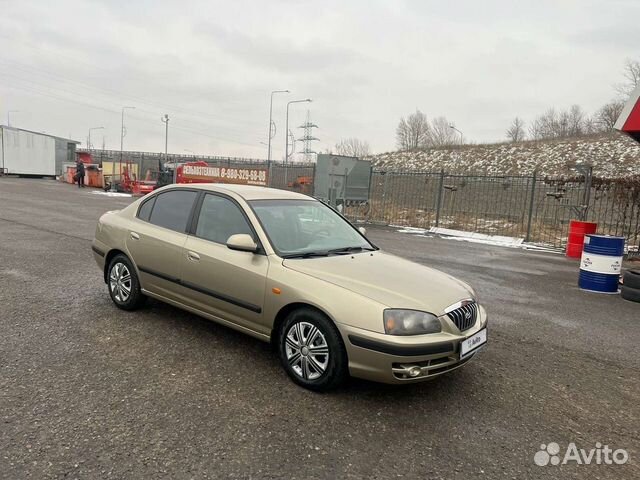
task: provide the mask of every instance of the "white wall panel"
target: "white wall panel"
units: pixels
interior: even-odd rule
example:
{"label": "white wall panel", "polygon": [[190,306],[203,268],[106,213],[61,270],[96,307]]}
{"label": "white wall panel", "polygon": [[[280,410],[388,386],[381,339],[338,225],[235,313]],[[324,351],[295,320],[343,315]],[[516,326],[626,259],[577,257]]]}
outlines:
{"label": "white wall panel", "polygon": [[9,174],[39,175],[55,175],[55,139],[51,137],[29,132],[7,128],[3,128],[4,162],[4,167]]}
{"label": "white wall panel", "polygon": [[0,169],[3,168],[4,168],[4,156],[3,141],[3,137],[4,129],[0,128]]}

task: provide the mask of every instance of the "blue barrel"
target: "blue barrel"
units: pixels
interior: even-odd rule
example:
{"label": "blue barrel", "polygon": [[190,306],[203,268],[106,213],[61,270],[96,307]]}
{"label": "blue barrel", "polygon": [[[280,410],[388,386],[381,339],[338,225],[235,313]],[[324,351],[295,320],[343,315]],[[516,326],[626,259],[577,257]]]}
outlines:
{"label": "blue barrel", "polygon": [[602,293],[618,293],[618,283],[623,259],[625,238],[605,235],[587,234],[584,240],[584,245],[581,260],[578,286],[584,290]]}

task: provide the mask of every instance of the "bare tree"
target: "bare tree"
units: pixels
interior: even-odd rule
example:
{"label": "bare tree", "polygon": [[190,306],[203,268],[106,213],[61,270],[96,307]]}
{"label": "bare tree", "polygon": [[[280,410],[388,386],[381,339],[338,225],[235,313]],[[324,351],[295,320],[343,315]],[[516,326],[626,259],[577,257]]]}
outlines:
{"label": "bare tree", "polygon": [[570,114],[568,110],[563,110],[558,113],[556,118],[555,123],[550,124],[552,129],[552,138],[562,138],[570,136]]}
{"label": "bare tree", "polygon": [[[533,140],[557,139],[578,136],[612,130],[614,125],[624,106],[624,101],[612,101],[599,109],[593,116],[589,116],[579,105],[573,105],[567,110],[548,109],[544,114],[538,116],[530,124],[528,130],[528,137]],[[517,125],[518,117],[507,131],[507,137],[513,141]]]}
{"label": "bare tree", "polygon": [[606,131],[613,130],[614,126],[624,107],[624,102],[620,101],[613,101],[607,104],[606,104],[598,110],[595,116],[598,124],[601,130]]}
{"label": "bare tree", "polygon": [[402,117],[396,130],[396,140],[398,148],[402,150],[411,150],[425,147],[429,145],[430,133],[430,126],[426,115],[417,109],[416,112],[410,115],[406,119]]}
{"label": "bare tree", "polygon": [[535,140],[561,138],[584,135],[585,131],[585,123],[587,116],[580,106],[574,105],[568,110],[562,110],[558,111],[552,108],[536,118],[529,128],[529,137]]}
{"label": "bare tree", "polygon": [[431,121],[430,138],[429,145],[434,147],[455,145],[463,142],[459,135],[451,126],[452,124],[444,117],[437,117]]}
{"label": "bare tree", "polygon": [[618,93],[624,98],[628,97],[640,83],[640,61],[628,59],[625,64],[623,75],[624,77],[624,82],[616,85],[615,88]]}
{"label": "bare tree", "polygon": [[540,118],[536,118],[530,125],[528,129],[528,134],[531,139],[536,140],[540,140],[544,138],[543,129]]}
{"label": "bare tree", "polygon": [[512,142],[519,142],[524,140],[525,136],[524,125],[524,121],[516,116],[508,130],[507,128],[506,134],[507,138]]}
{"label": "bare tree", "polygon": [[369,144],[365,141],[362,141],[356,138],[347,138],[345,139],[341,139],[339,143],[336,144],[334,149],[335,153],[341,155],[357,157],[359,158],[369,156],[371,153]]}
{"label": "bare tree", "polygon": [[568,123],[567,130],[567,136],[577,136],[585,134],[585,124],[586,114],[579,105],[572,105],[568,113],[567,119]]}
{"label": "bare tree", "polygon": [[592,116],[586,116],[583,123],[583,128],[584,134],[588,134],[586,135],[597,133],[602,131],[601,126],[597,118],[597,114]]}
{"label": "bare tree", "polygon": [[553,108],[550,108],[536,119],[539,127],[539,137],[542,139],[549,139],[561,136],[560,132],[562,129],[557,111]]}

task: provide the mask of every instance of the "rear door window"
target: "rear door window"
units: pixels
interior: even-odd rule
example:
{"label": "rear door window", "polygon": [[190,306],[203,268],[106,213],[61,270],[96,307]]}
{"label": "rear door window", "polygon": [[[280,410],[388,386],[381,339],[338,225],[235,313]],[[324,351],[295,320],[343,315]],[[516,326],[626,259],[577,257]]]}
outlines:
{"label": "rear door window", "polygon": [[148,200],[147,200],[143,203],[139,209],[138,214],[138,218],[145,221],[149,221],[153,206],[155,202],[156,198],[157,197],[154,197]]}
{"label": "rear door window", "polygon": [[197,192],[186,190],[172,190],[158,195],[155,200],[149,221],[153,224],[182,233],[186,232],[186,229],[194,202],[197,196]]}

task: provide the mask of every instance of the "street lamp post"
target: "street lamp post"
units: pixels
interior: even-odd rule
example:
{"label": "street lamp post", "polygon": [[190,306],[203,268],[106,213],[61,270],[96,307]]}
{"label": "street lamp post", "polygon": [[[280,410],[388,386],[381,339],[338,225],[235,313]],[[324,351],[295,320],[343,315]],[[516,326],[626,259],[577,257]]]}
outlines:
{"label": "street lamp post", "polygon": [[270,105],[268,139],[268,153],[267,162],[268,178],[269,186],[271,181],[271,142],[276,132],[275,133],[274,123],[272,117],[273,95],[279,93],[290,93],[290,90],[276,90],[271,92],[270,97]]}
{"label": "street lamp post", "polygon": [[11,126],[10,117],[11,113],[17,113],[20,111],[16,110],[11,110],[7,111],[7,126],[9,127]]}
{"label": "street lamp post", "polygon": [[[164,154],[165,161],[165,165],[168,161],[168,134],[169,118],[168,114],[164,114],[161,120],[165,125],[165,156]],[[177,175],[177,163],[175,157],[174,158],[173,183],[176,183]]]}
{"label": "street lamp post", "polygon": [[89,128],[88,133],[87,149],[90,150],[91,150],[91,131],[93,130],[104,129],[104,127],[102,126],[100,127],[93,127]]}
{"label": "street lamp post", "polygon": [[286,112],[286,117],[285,140],[285,188],[288,181],[288,175],[289,153],[289,120],[289,108],[291,104],[298,103],[307,103],[312,102],[312,99],[308,98],[307,99],[303,99],[291,101],[287,103]]}
{"label": "street lamp post", "polygon": [[463,143],[463,133],[452,124],[450,124],[449,127],[460,134],[460,145],[464,144]]}
{"label": "street lamp post", "polygon": [[[123,144],[124,136],[126,135],[125,131],[124,118],[124,113],[125,109],[134,109],[137,107],[131,106],[123,106],[121,112],[121,144],[119,164],[119,170],[118,179],[121,180],[122,168]],[[115,179],[115,163],[114,161],[112,176],[111,191],[116,191],[116,187],[114,179]]]}
{"label": "street lamp post", "polygon": [[[450,124],[449,127],[460,134],[460,144],[462,147],[463,141],[463,133],[452,124]],[[459,162],[459,150],[456,150],[455,155],[455,159],[457,165]]]}
{"label": "street lamp post", "polygon": [[290,90],[276,90],[271,92],[270,99],[270,109],[269,120],[268,143],[268,164],[271,160],[271,141],[275,133],[273,127],[272,113],[273,99],[273,95],[279,93],[290,93]]}

